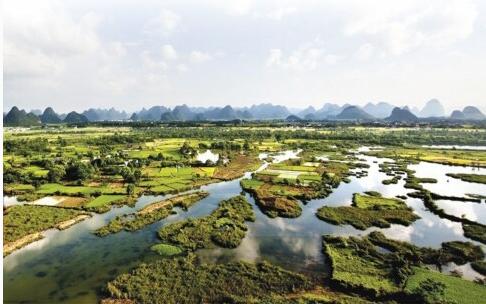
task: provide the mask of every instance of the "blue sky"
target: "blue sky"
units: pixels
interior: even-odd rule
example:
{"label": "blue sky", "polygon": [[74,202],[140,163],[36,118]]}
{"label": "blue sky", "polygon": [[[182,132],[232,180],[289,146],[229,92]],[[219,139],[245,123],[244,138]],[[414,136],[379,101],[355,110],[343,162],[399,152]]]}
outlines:
{"label": "blue sky", "polygon": [[326,102],[364,104],[368,102],[386,101],[398,105],[422,106],[429,99],[438,98],[449,111],[469,105],[476,105],[486,112],[486,2],[481,0],[441,1],[247,1],[171,1],[85,0],[43,1],[6,0],[4,4],[4,111],[15,105],[28,109],[42,109],[49,105],[61,112],[97,107],[108,108],[112,106],[130,111],[155,105],[173,106],[184,103],[195,106],[245,105],[266,102],[301,108],[308,106],[320,107]]}

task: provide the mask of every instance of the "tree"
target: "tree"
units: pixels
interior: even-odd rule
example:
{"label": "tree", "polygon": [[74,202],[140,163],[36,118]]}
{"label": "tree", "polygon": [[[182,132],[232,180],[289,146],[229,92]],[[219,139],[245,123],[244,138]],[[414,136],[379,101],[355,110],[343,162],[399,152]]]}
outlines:
{"label": "tree", "polygon": [[61,179],[63,179],[66,173],[66,170],[64,166],[60,165],[53,165],[55,166],[51,166],[48,172],[47,177],[48,181],[53,183],[57,183],[61,181]]}
{"label": "tree", "polygon": [[187,156],[194,155],[196,151],[195,150],[194,148],[190,146],[188,142],[184,142],[184,143],[179,150],[179,151],[182,155]]}
{"label": "tree", "polygon": [[127,195],[131,195],[130,196],[134,194],[135,192],[135,185],[131,183],[129,184],[128,184],[126,189]]}
{"label": "tree", "polygon": [[66,168],[66,172],[65,177],[68,180],[78,180],[83,181],[87,179],[92,175],[94,170],[93,169],[91,165],[81,162],[73,162]]}

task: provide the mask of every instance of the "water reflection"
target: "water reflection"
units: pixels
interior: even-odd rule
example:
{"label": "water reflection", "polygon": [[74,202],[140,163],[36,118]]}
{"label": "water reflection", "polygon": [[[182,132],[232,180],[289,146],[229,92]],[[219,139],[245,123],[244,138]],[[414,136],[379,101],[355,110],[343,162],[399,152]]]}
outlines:
{"label": "water reflection", "polygon": [[466,196],[466,194],[477,194],[486,195],[486,185],[484,184],[463,182],[459,179],[453,178],[446,175],[448,173],[486,174],[486,168],[479,168],[456,166],[451,166],[425,162],[421,162],[418,164],[409,166],[410,169],[416,171],[415,176],[417,177],[424,178],[428,177],[437,179],[437,183],[423,184],[424,188],[436,193],[443,195],[454,196]]}

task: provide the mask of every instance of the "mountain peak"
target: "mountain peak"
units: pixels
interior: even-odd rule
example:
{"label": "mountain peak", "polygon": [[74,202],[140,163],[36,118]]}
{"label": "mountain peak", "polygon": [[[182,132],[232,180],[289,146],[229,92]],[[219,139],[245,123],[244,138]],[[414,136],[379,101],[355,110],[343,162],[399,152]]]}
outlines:
{"label": "mountain peak", "polygon": [[440,102],[440,101],[434,98],[428,101],[420,112],[420,116],[423,117],[440,117],[445,116],[445,111],[443,106]]}
{"label": "mountain peak", "polygon": [[345,108],[344,108],[341,113],[336,116],[337,119],[356,120],[370,120],[374,119],[374,117],[357,106],[349,106]]}
{"label": "mountain peak", "polygon": [[418,118],[412,113],[410,111],[406,105],[404,108],[395,107],[392,111],[391,115],[385,119],[388,121],[395,122],[413,122],[418,121]]}

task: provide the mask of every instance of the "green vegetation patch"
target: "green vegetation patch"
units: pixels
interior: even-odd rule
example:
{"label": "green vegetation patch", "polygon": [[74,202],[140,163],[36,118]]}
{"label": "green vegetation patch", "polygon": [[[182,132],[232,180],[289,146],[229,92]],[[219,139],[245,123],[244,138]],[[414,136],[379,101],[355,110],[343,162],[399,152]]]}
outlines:
{"label": "green vegetation patch", "polygon": [[375,195],[366,195],[355,193],[353,196],[353,206],[361,209],[382,210],[388,210],[407,209],[407,206],[404,201],[396,198],[388,198]]}
{"label": "green vegetation patch", "polygon": [[464,174],[456,173],[458,174],[450,173],[445,174],[450,177],[456,178],[466,182],[486,184],[486,175],[474,174]]}
{"label": "green vegetation patch", "polygon": [[123,195],[101,195],[92,200],[85,205],[85,206],[89,208],[92,207],[100,207],[111,204],[113,203],[127,198],[127,196]]}
{"label": "green vegetation patch", "polygon": [[486,226],[478,223],[462,223],[462,227],[464,232],[464,236],[482,243],[486,245]]}
{"label": "green vegetation patch", "polygon": [[312,284],[304,276],[284,270],[268,263],[251,264],[244,262],[236,262],[224,264],[199,264],[193,254],[186,257],[160,260],[150,264],[142,264],[129,273],[121,275],[107,284],[107,289],[111,297],[115,299],[129,299],[137,303],[275,303],[272,299],[307,288]]}
{"label": "green vegetation patch", "polygon": [[437,294],[435,299],[425,299],[428,300],[434,300],[434,303],[456,303],[460,304],[462,303],[466,304],[471,303],[484,303],[486,292],[486,286],[452,276],[443,274],[439,272],[423,268],[414,267],[414,274],[409,277],[406,283],[405,290],[411,293],[417,293],[421,285],[428,280],[432,280],[434,282],[439,282],[443,287],[443,294]]}
{"label": "green vegetation patch", "polygon": [[324,206],[317,210],[317,217],[322,220],[332,224],[338,225],[349,224],[357,229],[364,230],[370,227],[375,226],[383,228],[388,228],[392,224],[399,224],[407,226],[419,218],[403,201],[395,198],[387,198],[375,195],[370,195],[354,194],[353,199],[353,206],[332,207]]}
{"label": "green vegetation patch", "polygon": [[432,265],[444,265],[453,262],[458,265],[462,265],[468,262],[480,261],[484,259],[485,256],[480,246],[478,246],[470,242],[450,241],[452,242],[443,242],[440,249],[435,249],[427,247],[419,247],[409,243],[386,238],[380,231],[373,231],[365,238],[375,245],[381,247],[398,254],[414,262]]}
{"label": "green vegetation patch", "polygon": [[256,194],[256,202],[264,214],[272,218],[278,217],[291,218],[295,218],[300,216],[302,212],[302,208],[300,206],[298,201],[294,199],[283,197],[273,195],[267,192],[257,191]]}
{"label": "green vegetation patch", "polygon": [[222,247],[229,248],[235,248],[240,244],[246,233],[247,229],[245,221],[255,221],[255,216],[252,208],[244,196],[236,196],[229,199],[221,201],[217,209],[212,212],[209,216],[195,219],[189,219],[162,227],[158,233],[161,240],[165,243],[172,244],[191,251],[204,248],[212,248],[215,244]]}
{"label": "green vegetation patch", "polygon": [[486,276],[486,261],[476,261],[471,263],[471,267],[476,271],[484,276]]}
{"label": "green vegetation patch", "polygon": [[[480,247],[468,242],[444,242],[439,250],[425,247],[418,247],[409,243],[388,239],[380,232],[375,231],[362,238],[348,237],[323,236],[323,243],[324,251],[331,264],[331,275],[332,283],[336,284],[341,288],[351,292],[356,292],[372,298],[386,296],[392,299],[403,299],[404,289],[409,295],[408,303],[446,303],[441,301],[435,302],[427,302],[424,298],[424,292],[430,286],[416,289],[420,282],[416,282],[410,286],[410,280],[415,280],[417,274],[422,272],[423,263],[432,264],[439,266],[447,264],[452,261],[461,264],[472,261],[481,263],[485,256]],[[380,249],[388,249],[390,253],[385,253]],[[457,278],[460,282],[467,282]]]}
{"label": "green vegetation patch", "polygon": [[71,209],[47,206],[27,205],[17,205],[8,207],[4,215],[4,226],[3,230],[4,234],[4,242],[7,243],[13,242],[28,235],[46,230],[51,228],[55,228],[58,224],[75,218],[86,213],[82,211]]}
{"label": "green vegetation patch", "polygon": [[374,297],[397,292],[400,290],[399,282],[393,280],[391,274],[393,270],[391,264],[386,260],[386,256],[378,252],[370,242],[353,237],[347,238],[328,236],[324,236],[323,241],[324,251],[330,262],[332,270],[331,278],[334,283],[348,290],[352,290],[364,292]]}
{"label": "green vegetation patch", "polygon": [[152,246],[151,249],[152,250],[156,252],[160,255],[166,257],[168,257],[180,254],[184,252],[184,250],[179,247],[167,244],[164,244],[160,243],[162,244],[157,244]]}
{"label": "green vegetation patch", "polygon": [[208,196],[210,193],[203,191],[196,192],[180,195],[158,202],[153,203],[146,206],[144,208],[133,214],[129,214],[116,217],[106,225],[96,230],[94,233],[100,237],[119,232],[123,230],[130,231],[138,230],[146,226],[165,218],[171,214],[172,208],[178,206],[184,209],[188,208],[195,203]]}

